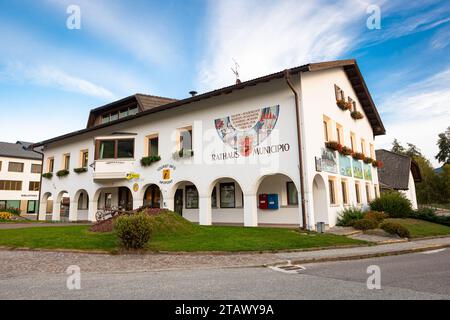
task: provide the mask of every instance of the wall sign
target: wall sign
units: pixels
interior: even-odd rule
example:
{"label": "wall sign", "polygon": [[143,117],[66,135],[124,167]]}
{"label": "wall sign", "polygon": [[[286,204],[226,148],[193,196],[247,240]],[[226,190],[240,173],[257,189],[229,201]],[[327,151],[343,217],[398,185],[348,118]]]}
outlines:
{"label": "wall sign", "polygon": [[161,166],[156,170],[161,173],[161,179],[159,182],[162,184],[169,184],[173,183],[173,173],[176,169],[177,168],[173,165],[169,164],[166,164]]}
{"label": "wall sign", "polygon": [[344,176],[352,177],[352,168],[351,159],[348,157],[340,154],[339,157],[339,166],[340,174]]}
{"label": "wall sign", "polygon": [[364,179],[370,181],[372,181],[372,177],[371,166],[370,164],[364,164]]}
{"label": "wall sign", "polygon": [[135,183],[133,186],[133,190],[134,192],[138,192],[139,190],[139,184]]}
{"label": "wall sign", "polygon": [[352,159],[352,163],[354,178],[362,179],[364,178],[363,173],[363,167],[362,162],[358,161],[359,160]]}
{"label": "wall sign", "polygon": [[129,180],[138,179],[140,178],[140,174],[135,173],[131,172],[127,174],[126,179]]}
{"label": "wall sign", "polygon": [[338,173],[337,162],[336,156],[335,152],[330,150],[326,148],[322,148],[322,152],[321,159],[322,170],[331,173]]}
{"label": "wall sign", "polygon": [[253,154],[259,155],[260,154],[289,151],[290,147],[289,144],[282,144],[278,146],[270,146],[268,150],[254,150],[271,134],[277,123],[279,116],[279,105],[271,107],[268,107],[256,110],[247,111],[239,114],[232,115],[215,120],[215,127],[220,138],[224,143],[234,149],[234,152],[216,155],[213,155],[213,160],[225,160],[229,158],[237,158],[241,156],[247,157]]}

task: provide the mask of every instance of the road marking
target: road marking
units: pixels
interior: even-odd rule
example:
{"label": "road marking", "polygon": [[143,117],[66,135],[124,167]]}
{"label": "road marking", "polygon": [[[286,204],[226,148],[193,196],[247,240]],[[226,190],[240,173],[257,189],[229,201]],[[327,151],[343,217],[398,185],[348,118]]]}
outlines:
{"label": "road marking", "polygon": [[306,268],[304,266],[291,264],[291,263],[289,260],[287,265],[277,266],[270,266],[269,268],[275,271],[285,273],[291,274],[295,274],[299,273],[304,270],[306,270]]}
{"label": "road marking", "polygon": [[444,248],[440,249],[433,250],[422,252],[422,254],[432,254],[441,252],[447,250]]}

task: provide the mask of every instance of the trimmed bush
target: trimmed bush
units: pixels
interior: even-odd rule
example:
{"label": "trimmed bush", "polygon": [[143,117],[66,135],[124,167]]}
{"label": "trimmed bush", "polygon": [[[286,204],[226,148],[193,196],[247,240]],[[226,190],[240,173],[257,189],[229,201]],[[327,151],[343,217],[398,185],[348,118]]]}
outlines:
{"label": "trimmed bush", "polygon": [[389,217],[386,213],[382,212],[374,211],[369,211],[364,215],[364,219],[368,219],[377,221],[379,223],[383,221],[385,219],[389,218]]}
{"label": "trimmed bush", "polygon": [[117,218],[114,222],[114,229],[119,239],[121,246],[122,246],[128,249],[140,249],[144,248],[149,241],[151,236],[152,230],[152,225],[151,218],[147,214],[143,213],[139,213],[130,216],[126,215],[121,216]]}
{"label": "trimmed bush", "polygon": [[352,226],[356,229],[364,231],[367,230],[375,229],[378,227],[379,223],[377,220],[371,219],[362,219],[354,221]]}
{"label": "trimmed bush", "polygon": [[370,208],[375,211],[385,212],[392,218],[402,218],[409,217],[412,212],[412,206],[410,201],[402,194],[396,191],[392,191],[388,192],[384,192],[379,198],[373,200],[370,204]]}
{"label": "trimmed bush", "polygon": [[394,222],[386,221],[387,222],[383,222],[380,226],[380,228],[388,233],[397,235],[402,238],[409,238],[410,234],[409,230],[405,227],[399,224]]}
{"label": "trimmed bush", "polygon": [[355,207],[349,207],[351,208],[346,208],[341,212],[340,213],[337,219],[337,225],[340,226],[352,226],[355,221],[359,220],[364,218],[364,213],[362,210]]}
{"label": "trimmed bush", "polygon": [[410,216],[412,218],[426,221],[440,224],[448,226],[450,226],[450,216],[440,216],[436,215],[435,210],[431,208],[424,207],[424,208],[419,209],[412,213]]}

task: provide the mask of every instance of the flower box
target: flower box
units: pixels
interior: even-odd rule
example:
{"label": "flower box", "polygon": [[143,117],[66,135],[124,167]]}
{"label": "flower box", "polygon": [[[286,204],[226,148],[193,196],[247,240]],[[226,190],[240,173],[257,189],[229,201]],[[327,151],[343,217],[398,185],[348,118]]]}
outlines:
{"label": "flower box", "polygon": [[190,149],[182,149],[173,153],[173,159],[188,158],[193,156],[194,155],[194,151]]}
{"label": "flower box", "polygon": [[53,177],[53,173],[49,172],[48,173],[44,173],[43,172],[42,177],[46,179],[51,179]]}
{"label": "flower box", "polygon": [[69,175],[70,172],[67,170],[64,169],[59,171],[56,174],[57,176],[61,178],[61,177],[65,177],[65,176]]}
{"label": "flower box", "polygon": [[356,160],[364,160],[365,158],[364,154],[362,153],[356,152],[352,154],[352,157]]}
{"label": "flower box", "polygon": [[370,158],[371,157],[366,157],[364,160],[364,161],[366,164],[370,164],[373,163],[374,159]]}
{"label": "flower box", "polygon": [[80,167],[82,168],[75,168],[73,171],[78,174],[87,172],[89,170],[85,167]]}
{"label": "flower box", "polygon": [[373,167],[378,168],[382,168],[383,166],[383,165],[382,161],[378,160],[373,160],[372,165]]}
{"label": "flower box", "polygon": [[336,141],[327,141],[329,142],[325,142],[325,144],[326,148],[336,151],[340,150],[341,148],[342,150],[342,145],[340,144]]}
{"label": "flower box", "polygon": [[362,113],[358,111],[355,111],[351,112],[351,117],[356,120],[363,119],[364,117]]}
{"label": "flower box", "polygon": [[161,160],[161,157],[159,156],[150,156],[146,157],[143,157],[140,162],[142,163],[140,164],[144,167],[150,166],[152,163],[157,162]]}
{"label": "flower box", "polygon": [[352,154],[352,149],[348,147],[344,146],[343,146],[339,152],[343,155],[348,156]]}

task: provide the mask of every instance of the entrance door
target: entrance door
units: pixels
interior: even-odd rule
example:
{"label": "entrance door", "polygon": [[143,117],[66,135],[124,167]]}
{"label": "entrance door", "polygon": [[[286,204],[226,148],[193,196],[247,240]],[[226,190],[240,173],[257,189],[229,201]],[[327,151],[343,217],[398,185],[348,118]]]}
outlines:
{"label": "entrance door", "polygon": [[131,192],[128,188],[124,187],[120,187],[119,190],[119,209],[129,211],[133,210],[133,201]]}
{"label": "entrance door", "polygon": [[177,189],[175,196],[174,203],[175,201],[174,208],[175,212],[181,215],[182,215],[183,207],[183,189]]}
{"label": "entrance door", "polygon": [[156,185],[150,185],[146,190],[144,197],[144,206],[147,206],[151,208],[160,208],[161,206],[161,192],[158,186]]}

